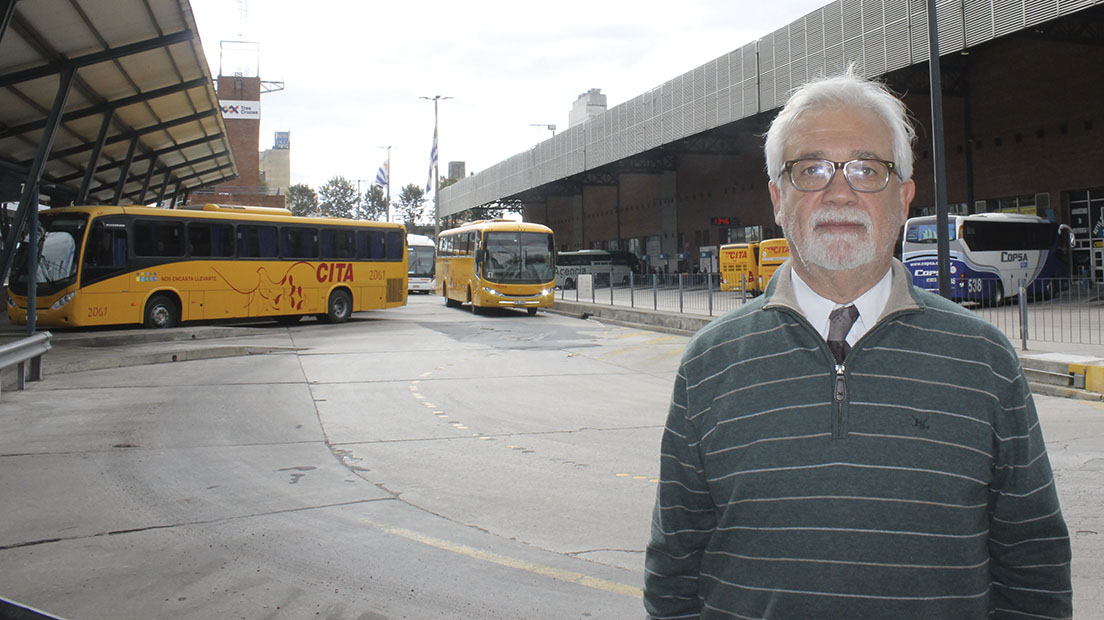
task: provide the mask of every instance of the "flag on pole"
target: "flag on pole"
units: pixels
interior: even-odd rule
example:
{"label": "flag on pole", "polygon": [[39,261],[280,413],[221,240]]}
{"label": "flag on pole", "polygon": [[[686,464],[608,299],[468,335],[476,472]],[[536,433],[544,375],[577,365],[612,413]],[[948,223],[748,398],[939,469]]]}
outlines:
{"label": "flag on pole", "polygon": [[429,172],[426,188],[426,194],[431,192],[434,174],[434,170],[437,166],[438,152],[438,142],[437,131],[435,127],[431,152]]}
{"label": "flag on pole", "polygon": [[384,187],[388,186],[389,182],[388,162],[386,161],[380,166],[375,179],[375,184]]}

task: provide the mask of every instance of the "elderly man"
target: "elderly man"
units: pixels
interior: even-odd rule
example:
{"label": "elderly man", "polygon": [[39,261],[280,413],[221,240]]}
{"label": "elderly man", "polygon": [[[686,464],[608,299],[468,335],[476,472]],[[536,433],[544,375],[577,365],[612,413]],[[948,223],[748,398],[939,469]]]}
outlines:
{"label": "elderly man", "polygon": [[774,212],[791,246],[791,258],[778,272],[763,296],[707,326],[690,341],[678,372],[661,450],[661,476],[646,559],[645,607],[652,618],[781,618],[931,620],[1062,618],[1071,617],[1070,546],[1034,405],[1014,349],[996,328],[952,303],[912,287],[909,274],[892,254],[913,194],[911,141],[915,138],[902,102],[878,84],[847,75],[809,83],[794,94],[770,127],[765,149]]}

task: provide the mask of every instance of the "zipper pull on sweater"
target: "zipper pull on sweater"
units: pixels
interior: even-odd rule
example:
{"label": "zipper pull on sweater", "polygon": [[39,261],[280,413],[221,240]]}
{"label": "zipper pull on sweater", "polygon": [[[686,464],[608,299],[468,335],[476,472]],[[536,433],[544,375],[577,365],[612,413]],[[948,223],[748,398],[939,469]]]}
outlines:
{"label": "zipper pull on sweater", "polygon": [[844,378],[844,365],[840,364],[836,366],[836,374],[834,396],[837,403],[842,403],[846,398],[846,386]]}

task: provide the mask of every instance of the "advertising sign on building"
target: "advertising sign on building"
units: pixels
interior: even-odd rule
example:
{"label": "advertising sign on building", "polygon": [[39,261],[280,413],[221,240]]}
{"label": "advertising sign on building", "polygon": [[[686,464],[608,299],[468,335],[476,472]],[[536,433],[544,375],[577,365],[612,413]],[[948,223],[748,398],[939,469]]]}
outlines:
{"label": "advertising sign on building", "polygon": [[259,120],[261,116],[260,101],[220,100],[220,105],[224,119],[246,119]]}

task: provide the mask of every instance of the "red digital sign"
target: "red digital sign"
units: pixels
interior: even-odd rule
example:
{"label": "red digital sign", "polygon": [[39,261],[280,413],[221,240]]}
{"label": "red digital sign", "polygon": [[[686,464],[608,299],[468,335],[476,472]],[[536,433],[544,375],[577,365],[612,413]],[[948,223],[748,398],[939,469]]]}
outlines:
{"label": "red digital sign", "polygon": [[712,217],[711,220],[711,224],[715,226],[732,226],[732,218],[728,217]]}

